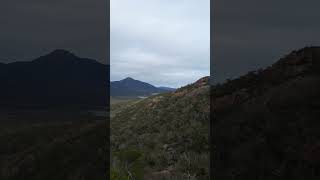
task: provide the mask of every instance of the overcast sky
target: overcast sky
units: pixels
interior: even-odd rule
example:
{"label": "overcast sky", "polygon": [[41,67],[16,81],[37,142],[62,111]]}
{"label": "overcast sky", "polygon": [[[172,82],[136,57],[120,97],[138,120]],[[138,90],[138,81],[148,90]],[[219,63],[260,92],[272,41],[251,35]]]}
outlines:
{"label": "overcast sky", "polygon": [[204,76],[208,76],[210,71],[210,0],[118,0],[111,0],[111,57],[110,61],[111,69],[111,80],[118,80],[129,77],[147,82],[157,86],[162,86],[179,87],[191,83]]}
{"label": "overcast sky", "polygon": [[320,25],[319,21],[320,17],[320,13],[319,9],[320,5],[320,0],[266,0],[262,1],[252,0],[214,0],[212,6],[213,18],[211,19],[213,24],[213,55],[211,67],[211,73],[214,77],[214,82],[221,82],[228,78],[234,78],[247,72],[262,67],[268,66],[293,50],[302,48],[306,46],[315,45],[320,45]]}
{"label": "overcast sky", "polygon": [[6,62],[30,60],[50,52],[56,49],[65,49],[70,51],[81,57],[93,58],[103,63],[107,63],[107,18],[107,0],[22,0],[18,1],[6,0],[1,0],[0,13],[0,22],[1,26],[0,35],[0,62]]}

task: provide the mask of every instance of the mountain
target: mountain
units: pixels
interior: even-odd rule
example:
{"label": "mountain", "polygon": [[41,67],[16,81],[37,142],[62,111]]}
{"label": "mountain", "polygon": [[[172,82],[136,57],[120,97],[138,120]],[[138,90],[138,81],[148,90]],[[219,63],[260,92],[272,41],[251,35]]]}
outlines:
{"label": "mountain", "polygon": [[[277,62],[266,68],[250,72],[235,79],[229,80],[224,83],[211,86],[209,92],[208,77],[200,80],[194,84],[178,89],[174,92],[150,97],[139,101],[128,103],[118,110],[110,123],[111,127],[112,173],[116,178],[127,174],[122,169],[123,165],[129,163],[132,168],[130,172],[138,177],[147,177],[151,179],[161,179],[169,176],[173,179],[187,179],[187,174],[198,179],[204,179],[208,170],[209,132],[209,108],[211,104],[211,136],[213,178],[218,179],[280,179],[289,179],[294,180],[319,178],[320,146],[320,126],[319,122],[320,110],[320,47],[307,47],[292,52],[281,58]],[[210,92],[211,98],[210,103],[208,100]]]}
{"label": "mountain", "polygon": [[175,91],[176,89],[175,88],[167,87],[158,87],[158,89],[161,89],[167,91]]}
{"label": "mountain", "polygon": [[213,134],[211,139],[213,150],[213,173],[215,179],[259,179],[263,180],[268,179],[288,179],[292,180],[307,179],[319,179],[320,146],[320,126],[319,122],[320,110],[320,47],[308,47],[292,52],[269,67],[248,73],[238,78],[211,87],[211,100],[213,116],[212,123],[212,130]]}
{"label": "mountain", "polygon": [[16,62],[5,64],[0,64],[0,82],[1,86],[0,91],[0,106],[29,106],[34,105],[38,106],[46,105],[50,106],[59,105],[57,106],[65,105],[102,106],[106,106],[108,101],[109,67],[94,60],[85,58],[81,58],[65,50],[56,50],[48,54],[27,62]]}
{"label": "mountain", "polygon": [[108,179],[107,170],[109,166],[108,162],[108,145],[109,124],[106,117],[98,116],[96,112],[105,112],[108,101],[109,81],[109,67],[91,59],[81,58],[65,50],[57,50],[28,62],[17,62],[6,64],[0,64],[0,134],[0,180],[18,180],[25,179],[40,180],[44,179],[49,180],[65,179],[74,180]]}
{"label": "mountain", "polygon": [[137,179],[189,179],[188,177],[193,176],[197,179],[208,179],[209,169],[209,125],[210,105],[208,77],[205,77],[194,83],[178,89],[172,92],[155,95],[141,100],[133,101],[124,104],[116,110],[111,106],[114,112],[110,122],[111,134],[112,167],[111,171],[112,179],[120,179],[127,176],[127,172],[126,165],[129,164],[130,168],[128,171]]}
{"label": "mountain", "polygon": [[164,89],[158,88],[148,83],[133,79],[129,77],[119,81],[115,81],[111,82],[110,87],[110,95],[113,96],[123,96],[130,97],[145,96],[149,96],[156,93],[160,93],[169,92],[173,90],[171,89]]}

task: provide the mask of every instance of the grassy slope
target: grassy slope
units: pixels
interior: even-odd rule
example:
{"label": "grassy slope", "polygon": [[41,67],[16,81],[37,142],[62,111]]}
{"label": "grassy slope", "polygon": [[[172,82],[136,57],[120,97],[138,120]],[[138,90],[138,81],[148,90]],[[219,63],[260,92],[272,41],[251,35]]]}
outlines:
{"label": "grassy slope", "polygon": [[152,179],[163,178],[174,179],[172,178],[184,179],[192,177],[199,179],[206,179],[208,175],[209,157],[208,137],[209,133],[209,93],[208,78],[204,78],[195,83],[179,89],[175,92],[157,95],[130,104],[125,107],[111,119],[111,144],[113,156],[112,163],[114,176],[127,175],[125,169],[129,170],[133,177]]}

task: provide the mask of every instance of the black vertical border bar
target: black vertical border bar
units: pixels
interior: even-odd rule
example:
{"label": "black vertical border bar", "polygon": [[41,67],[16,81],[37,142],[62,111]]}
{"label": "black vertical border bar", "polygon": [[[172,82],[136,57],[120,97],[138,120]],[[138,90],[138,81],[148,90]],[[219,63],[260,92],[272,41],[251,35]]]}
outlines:
{"label": "black vertical border bar", "polygon": [[109,77],[108,81],[106,85],[107,86],[106,93],[108,93],[107,96],[107,110],[106,129],[106,142],[104,141],[101,143],[106,143],[106,154],[107,158],[106,167],[106,175],[107,179],[110,179],[110,143],[111,145],[110,138],[110,96],[110,54],[110,1],[112,0],[105,0],[107,1],[106,10],[107,21],[106,24],[107,35],[106,44],[107,44],[106,49],[107,61],[106,63],[108,64],[107,68],[109,68],[107,72],[108,73],[107,76]]}
{"label": "black vertical border bar", "polygon": [[210,125],[209,130],[210,128],[209,137],[209,144],[210,150],[209,157],[210,155],[209,171],[210,169],[209,178],[211,180],[213,180],[214,172],[213,168],[214,154],[213,149],[214,151],[213,144],[213,123],[214,119],[213,104],[212,90],[213,80],[214,79],[213,76],[214,72],[213,71],[213,59],[214,61],[213,54],[213,40],[214,42],[213,35],[214,35],[213,28],[213,9],[214,3],[212,2],[216,0],[210,0],[210,76],[209,81],[210,89],[209,87],[210,93],[210,103],[209,101],[210,107],[210,113],[209,117],[210,121]]}

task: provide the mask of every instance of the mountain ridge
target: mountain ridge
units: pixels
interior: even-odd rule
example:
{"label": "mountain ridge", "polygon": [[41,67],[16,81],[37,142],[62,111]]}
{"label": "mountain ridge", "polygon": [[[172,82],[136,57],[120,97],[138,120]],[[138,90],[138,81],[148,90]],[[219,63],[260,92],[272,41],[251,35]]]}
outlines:
{"label": "mountain ridge", "polygon": [[109,91],[108,87],[109,79],[109,66],[100,63],[95,60],[85,58],[81,58],[68,51],[62,50],[56,50],[48,54],[39,57],[31,61],[19,61],[1,65],[0,80],[2,87],[0,90],[0,97],[2,101],[0,104],[4,106],[25,105],[30,103],[48,105],[78,105],[82,104],[86,106],[107,106],[107,95]]}
{"label": "mountain ridge", "polygon": [[118,81],[111,81],[110,86],[110,95],[113,96],[125,96],[129,97],[145,96],[149,96],[156,93],[164,93],[169,92],[174,90],[172,89],[162,89],[145,82],[131,78],[132,77],[128,77]]}

